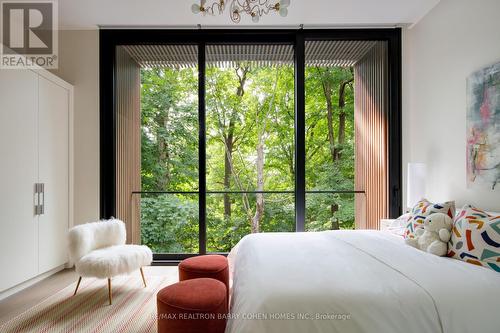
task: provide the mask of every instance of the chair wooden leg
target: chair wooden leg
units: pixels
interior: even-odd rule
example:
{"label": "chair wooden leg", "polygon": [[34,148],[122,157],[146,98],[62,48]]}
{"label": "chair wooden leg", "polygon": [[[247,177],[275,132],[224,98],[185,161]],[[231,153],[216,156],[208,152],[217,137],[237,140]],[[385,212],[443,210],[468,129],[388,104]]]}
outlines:
{"label": "chair wooden leg", "polygon": [[109,301],[109,305],[112,305],[112,293],[111,278],[108,278],[108,293]]}
{"label": "chair wooden leg", "polygon": [[141,266],[140,271],[144,285],[144,287],[148,287],[147,286],[145,278],[143,271],[143,269]]}
{"label": "chair wooden leg", "polygon": [[82,279],[82,277],[80,276],[77,283],[75,291],[74,290],[74,295],[72,296],[75,296],[79,287],[80,283]]}

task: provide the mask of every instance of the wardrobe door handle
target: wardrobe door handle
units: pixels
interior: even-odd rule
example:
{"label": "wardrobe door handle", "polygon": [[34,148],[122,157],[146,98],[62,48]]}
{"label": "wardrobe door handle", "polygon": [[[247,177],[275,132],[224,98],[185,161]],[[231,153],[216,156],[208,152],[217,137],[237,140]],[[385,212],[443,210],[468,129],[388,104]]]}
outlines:
{"label": "wardrobe door handle", "polygon": [[35,183],[34,186],[34,213],[35,215],[39,215],[39,210],[40,196],[39,187],[39,183]]}
{"label": "wardrobe door handle", "polygon": [[40,194],[42,198],[42,199],[40,207],[40,215],[44,215],[45,211],[45,196],[44,183],[41,183],[40,186],[41,186],[40,190]]}

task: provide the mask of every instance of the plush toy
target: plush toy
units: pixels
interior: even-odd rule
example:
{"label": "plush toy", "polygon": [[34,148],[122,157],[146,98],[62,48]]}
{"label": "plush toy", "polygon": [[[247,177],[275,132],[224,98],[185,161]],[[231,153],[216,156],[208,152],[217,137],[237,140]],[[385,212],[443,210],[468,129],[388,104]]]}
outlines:
{"label": "plush toy", "polygon": [[440,256],[445,256],[448,251],[448,242],[451,238],[452,220],[448,215],[441,213],[435,213],[428,216],[425,220],[423,229],[417,229],[415,233],[416,237],[414,238],[408,238],[404,241],[409,245],[424,251]]}

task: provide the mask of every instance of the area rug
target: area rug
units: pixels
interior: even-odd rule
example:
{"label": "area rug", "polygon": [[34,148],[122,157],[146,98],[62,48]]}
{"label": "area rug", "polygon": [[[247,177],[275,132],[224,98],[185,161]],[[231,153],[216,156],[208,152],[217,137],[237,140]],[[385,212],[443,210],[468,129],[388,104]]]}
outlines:
{"label": "area rug", "polygon": [[101,332],[157,332],[156,313],[156,294],[162,288],[175,282],[167,277],[153,276],[147,276],[147,288],[144,288],[140,275],[131,275],[112,279],[113,304],[108,306],[108,297],[107,280],[103,280],[91,278],[83,278],[76,296],[73,296],[76,283],[69,286],[0,326],[0,332],[4,333],[23,332],[90,332],[94,333]]}

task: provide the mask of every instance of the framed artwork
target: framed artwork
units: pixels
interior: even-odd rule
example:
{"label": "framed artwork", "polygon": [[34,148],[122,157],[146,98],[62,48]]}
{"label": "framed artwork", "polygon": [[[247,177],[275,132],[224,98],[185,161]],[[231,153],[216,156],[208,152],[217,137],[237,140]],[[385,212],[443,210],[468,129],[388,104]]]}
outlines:
{"label": "framed artwork", "polygon": [[470,75],[467,80],[467,186],[470,188],[474,187],[495,189],[500,187],[500,63],[487,67]]}

